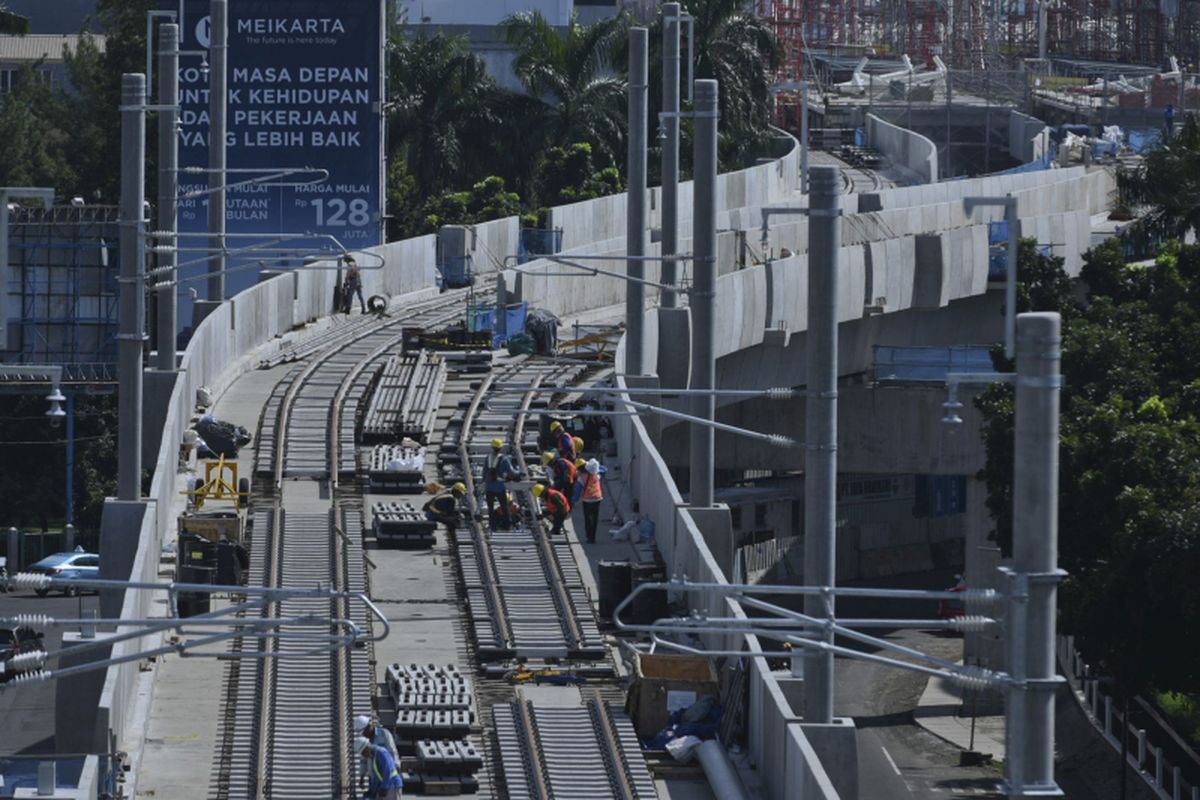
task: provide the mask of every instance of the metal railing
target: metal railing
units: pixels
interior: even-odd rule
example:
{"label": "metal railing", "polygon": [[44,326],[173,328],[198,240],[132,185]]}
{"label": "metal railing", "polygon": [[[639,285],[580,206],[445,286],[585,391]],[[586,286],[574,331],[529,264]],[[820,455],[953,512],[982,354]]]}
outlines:
{"label": "metal railing", "polygon": [[[1122,735],[1127,734],[1129,766],[1160,799],[1167,800],[1200,800],[1200,785],[1184,776],[1184,766],[1170,763],[1168,751],[1178,746],[1169,740],[1172,736],[1158,724],[1153,730],[1133,724],[1132,708],[1128,720],[1109,690],[1105,676],[1100,675],[1074,646],[1074,636],[1058,636],[1058,653],[1059,661],[1071,687],[1105,740],[1120,754],[1122,747]],[[1188,767],[1193,770],[1199,766],[1193,764]]]}

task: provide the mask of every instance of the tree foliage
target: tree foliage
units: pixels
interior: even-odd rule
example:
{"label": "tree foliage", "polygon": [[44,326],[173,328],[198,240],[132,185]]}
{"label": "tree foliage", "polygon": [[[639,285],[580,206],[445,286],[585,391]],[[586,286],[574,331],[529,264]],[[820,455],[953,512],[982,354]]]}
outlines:
{"label": "tree foliage", "polygon": [[387,58],[389,81],[389,137],[393,144],[392,159],[403,162],[418,191],[427,196],[461,185],[489,166],[495,151],[492,134],[498,122],[496,112],[499,91],[480,58],[469,50],[466,39],[442,34],[409,36],[397,29],[389,40]]}
{"label": "tree foliage", "polygon": [[1184,236],[1190,232],[1200,232],[1200,120],[1196,114],[1187,114],[1179,131],[1146,156],[1139,166],[1118,173],[1118,188],[1121,201],[1125,206],[1144,210],[1144,216],[1134,224],[1132,233],[1148,244]]}
{"label": "tree foliage", "polygon": [[536,183],[539,201],[549,205],[573,203],[623,191],[624,187],[619,171],[611,166],[597,170],[592,158],[591,146],[580,141],[567,147],[551,147],[538,165]]}
{"label": "tree foliage", "polygon": [[584,26],[573,17],[563,31],[556,30],[538,11],[523,11],[509,16],[500,24],[501,31],[509,45],[515,48],[514,71],[528,95],[512,97],[513,108],[520,113],[510,118],[519,121],[518,135],[531,138],[545,148],[581,142],[589,144],[598,160],[605,165],[619,165],[624,159],[626,93],[625,66],[619,58],[627,29],[627,21],[623,15]]}
{"label": "tree foliage", "polygon": [[[1186,632],[1200,624],[1200,588],[1194,578],[1200,568],[1200,366],[1193,354],[1200,332],[1200,247],[1170,247],[1150,269],[1125,266],[1121,242],[1112,240],[1086,254],[1082,276],[1089,290],[1084,304],[1072,300],[1064,274],[1046,269],[1046,262],[1018,274],[1024,282],[1036,274],[1022,295],[1033,300],[1032,309],[1063,312],[1063,369],[1066,379],[1061,400],[1059,562],[1070,574],[1061,588],[1062,630],[1076,635],[1085,651],[1115,677],[1122,692],[1130,695],[1153,685],[1162,690],[1189,691],[1200,689],[1200,648]],[[984,415],[988,505],[997,523],[997,539],[1006,555],[1011,551],[1011,500],[1013,463],[1013,413],[1011,388],[993,386],[976,401]]]}

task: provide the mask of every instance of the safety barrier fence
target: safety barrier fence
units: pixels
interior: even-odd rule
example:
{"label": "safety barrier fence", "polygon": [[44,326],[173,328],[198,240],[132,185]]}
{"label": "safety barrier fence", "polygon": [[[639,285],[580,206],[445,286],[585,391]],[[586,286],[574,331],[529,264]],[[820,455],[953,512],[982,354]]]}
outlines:
{"label": "safety barrier fence", "polygon": [[[1153,719],[1143,701],[1139,699],[1132,702],[1128,720],[1121,705],[1115,698],[1105,677],[1088,663],[1074,645],[1074,636],[1058,636],[1058,660],[1074,692],[1094,724],[1102,733],[1105,739],[1119,754],[1122,750],[1122,736],[1126,737],[1128,765],[1162,800],[1200,800],[1200,786],[1194,780],[1195,772],[1200,770],[1194,755],[1186,752],[1188,746],[1161,722]],[[1135,724],[1135,714],[1142,719],[1150,717],[1147,727]],[[1191,773],[1193,780],[1188,779],[1185,769]],[[1172,751],[1177,762],[1171,763]],[[1180,765],[1186,760],[1190,761],[1186,767]]]}

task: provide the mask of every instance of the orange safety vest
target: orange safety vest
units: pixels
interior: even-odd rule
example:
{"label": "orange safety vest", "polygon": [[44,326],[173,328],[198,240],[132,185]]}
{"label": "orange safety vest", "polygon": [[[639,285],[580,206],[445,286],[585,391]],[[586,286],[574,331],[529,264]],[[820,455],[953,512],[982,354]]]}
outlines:
{"label": "orange safety vest", "polygon": [[564,514],[570,513],[570,504],[566,497],[559,491],[551,488],[547,488],[544,494],[544,504],[547,512],[552,514],[560,512]]}
{"label": "orange safety vest", "polygon": [[594,475],[585,472],[584,487],[582,496],[584,501],[598,501],[602,499],[602,492],[601,477],[598,473]]}

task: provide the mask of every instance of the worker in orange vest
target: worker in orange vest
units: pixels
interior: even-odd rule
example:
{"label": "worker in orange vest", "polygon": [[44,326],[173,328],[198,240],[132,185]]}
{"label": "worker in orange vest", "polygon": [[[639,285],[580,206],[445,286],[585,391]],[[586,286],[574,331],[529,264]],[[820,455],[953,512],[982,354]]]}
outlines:
{"label": "worker in orange vest", "polygon": [[550,469],[553,479],[553,487],[563,494],[568,495],[572,491],[577,475],[577,466],[572,461],[559,455],[548,452],[543,455],[543,461]]}
{"label": "worker in orange vest", "polygon": [[570,512],[571,506],[569,501],[563,493],[553,488],[549,488],[542,484],[535,484],[532,489],[533,496],[541,498],[545,514],[550,517],[552,524],[550,535],[557,535],[562,533],[563,525]]}
{"label": "worker in orange vest", "polygon": [[587,543],[594,543],[599,519],[600,508],[603,498],[602,484],[603,476],[607,471],[595,458],[588,460],[579,474],[578,486],[579,494],[582,498],[586,537]]}

